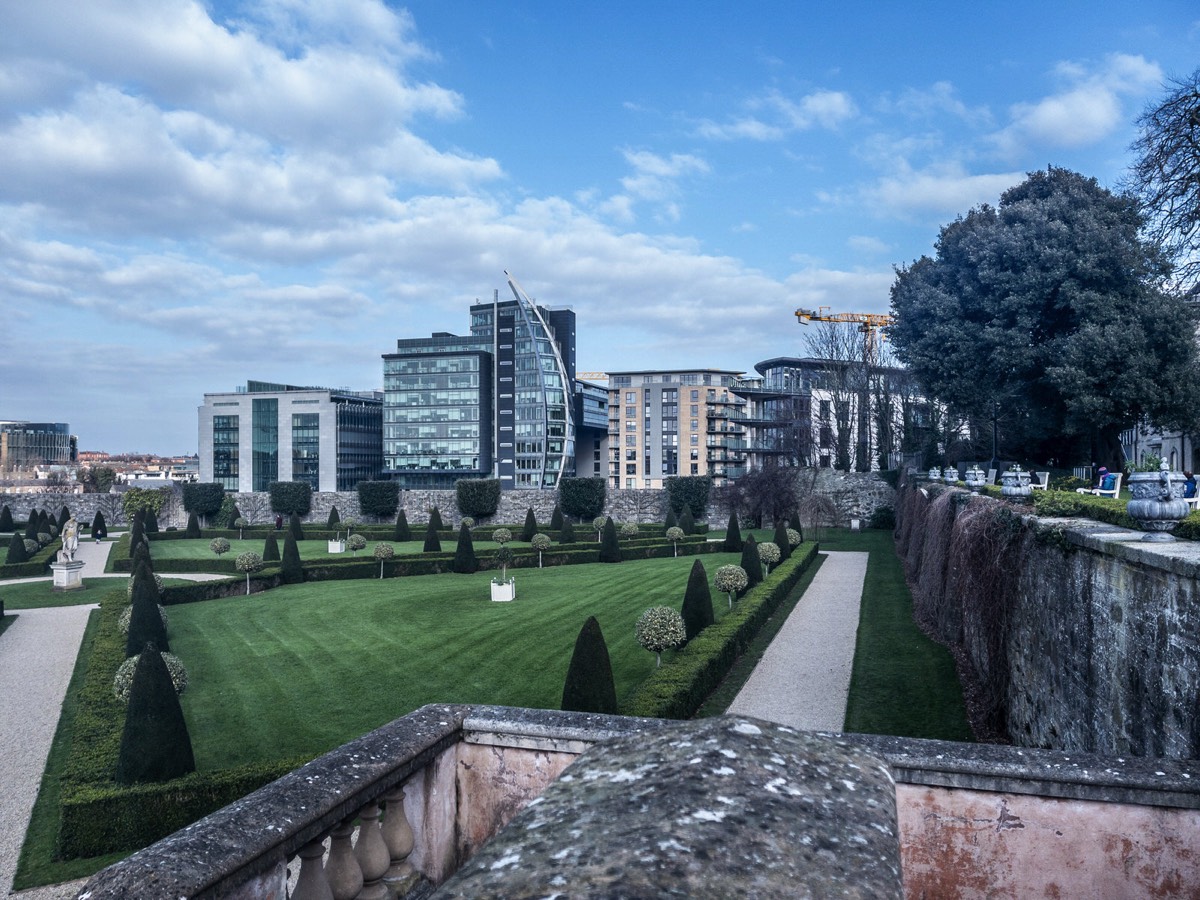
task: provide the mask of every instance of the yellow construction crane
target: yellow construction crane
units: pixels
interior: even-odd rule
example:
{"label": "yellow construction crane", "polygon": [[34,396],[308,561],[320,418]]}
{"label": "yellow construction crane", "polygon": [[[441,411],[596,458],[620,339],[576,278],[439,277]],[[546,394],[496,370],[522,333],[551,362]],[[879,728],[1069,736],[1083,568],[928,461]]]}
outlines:
{"label": "yellow construction crane", "polygon": [[608,379],[608,374],[604,372],[585,372],[577,371],[574,376],[578,379],[593,381],[602,381]]}
{"label": "yellow construction crane", "polygon": [[859,313],[829,313],[830,307],[822,306],[815,310],[800,308],[794,312],[800,324],[806,325],[811,321],[820,322],[853,323],[858,325],[858,331],[864,335],[864,362],[871,364],[876,360],[877,336],[882,329],[894,323],[894,317],[889,314]]}

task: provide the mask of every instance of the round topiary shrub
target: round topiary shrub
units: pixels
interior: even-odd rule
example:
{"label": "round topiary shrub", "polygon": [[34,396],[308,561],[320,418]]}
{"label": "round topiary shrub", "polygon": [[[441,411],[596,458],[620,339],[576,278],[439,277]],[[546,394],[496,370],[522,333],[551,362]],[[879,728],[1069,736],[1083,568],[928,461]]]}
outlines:
{"label": "round topiary shrub", "polygon": [[758,545],[758,556],[765,566],[765,574],[769,574],[770,566],[778,562],[781,557],[781,552],[778,546],[772,542],[763,542]]}
{"label": "round topiary shrub", "polygon": [[[114,695],[125,704],[128,700],[134,673],[140,653],[126,659],[118,669],[113,682]],[[160,653],[166,666],[177,694],[181,694],[185,691],[188,684],[188,674],[181,660],[172,653]]]}
{"label": "round topiary shrub", "polygon": [[788,528],[786,531],[787,539],[790,546],[794,548],[802,542],[802,536],[800,532],[794,529]]}
{"label": "round topiary shrub", "polygon": [[[118,626],[122,635],[128,635],[133,608],[131,606],[125,608],[120,614],[118,620]],[[160,604],[157,606],[164,630],[169,626],[167,611],[164,606]]]}
{"label": "round topiary shrub", "polygon": [[542,568],[542,555],[544,551],[550,548],[551,544],[551,540],[549,536],[543,533],[536,533],[531,540],[531,546],[538,551],[539,568]]}
{"label": "round topiary shrub", "polygon": [[873,529],[890,530],[894,530],[896,525],[895,512],[894,508],[890,506],[882,506],[875,509],[872,513],[869,522],[869,527]]}
{"label": "round topiary shrub", "polygon": [[639,526],[635,523],[626,522],[622,524],[620,530],[621,537],[636,537],[640,532]]}
{"label": "round topiary shrub", "polygon": [[470,516],[463,516],[461,519],[461,524],[466,526],[469,529],[473,529],[476,523],[474,518]]}
{"label": "round topiary shrub", "polygon": [[641,647],[656,654],[656,667],[661,665],[661,651],[678,646],[685,641],[685,629],[682,617],[677,610],[666,606],[658,606],[646,610],[638,619],[635,626],[635,637]]}
{"label": "round topiary shrub", "polygon": [[513,535],[510,529],[501,527],[494,530],[492,534],[492,540],[496,543],[502,546],[513,540]]}
{"label": "round topiary shrub", "polygon": [[351,534],[347,540],[347,546],[356,556],[356,552],[366,547],[367,541],[363,535],[359,534]]}
{"label": "round topiary shrub", "polygon": [[210,550],[219,557],[230,550],[231,546],[228,540],[223,537],[215,537],[210,542]]}

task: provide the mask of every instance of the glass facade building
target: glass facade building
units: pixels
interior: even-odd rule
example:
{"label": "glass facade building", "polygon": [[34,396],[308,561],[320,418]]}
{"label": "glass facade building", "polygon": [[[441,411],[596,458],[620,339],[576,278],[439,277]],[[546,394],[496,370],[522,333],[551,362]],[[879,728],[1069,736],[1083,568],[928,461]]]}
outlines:
{"label": "glass facade building", "polygon": [[359,481],[382,478],[383,401],[381,392],[360,392],[252,381],[231,393],[207,394],[199,412],[200,481],[221,483],[230,492],[266,491],[274,481],[301,481],[310,484],[314,491],[352,491]]}
{"label": "glass facade building", "polygon": [[575,472],[575,416],[574,412],[575,322],[574,311],[537,306],[510,280],[514,299],[470,306],[470,334],[435,333],[428,338],[398,340],[395,353],[384,355],[384,470],[405,487],[446,488],[463,477],[496,477],[504,488],[553,488],[561,477]]}
{"label": "glass facade building", "polygon": [[23,421],[0,421],[0,468],[7,470],[27,468],[40,465],[64,465],[75,461],[77,453],[77,439],[71,434],[68,423],[39,423]]}

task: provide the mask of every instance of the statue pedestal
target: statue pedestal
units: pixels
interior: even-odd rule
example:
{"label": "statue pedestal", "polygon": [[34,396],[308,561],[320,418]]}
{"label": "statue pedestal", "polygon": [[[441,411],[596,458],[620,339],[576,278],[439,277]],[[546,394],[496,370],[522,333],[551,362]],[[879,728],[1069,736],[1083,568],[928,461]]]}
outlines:
{"label": "statue pedestal", "polygon": [[53,582],[52,591],[59,592],[74,590],[83,588],[82,571],[84,562],[77,560],[66,562],[60,562],[50,563],[53,574]]}

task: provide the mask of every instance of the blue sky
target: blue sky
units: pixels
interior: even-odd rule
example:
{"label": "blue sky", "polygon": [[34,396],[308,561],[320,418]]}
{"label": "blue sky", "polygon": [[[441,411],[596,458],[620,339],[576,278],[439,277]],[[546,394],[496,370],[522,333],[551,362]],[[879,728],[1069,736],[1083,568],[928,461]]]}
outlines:
{"label": "blue sky", "polygon": [[381,385],[381,356],[400,338],[467,329],[466,306],[503,287],[506,268],[542,303],[576,309],[581,370],[698,366],[750,370],[758,359],[805,352],[805,333],[792,314],[797,306],[829,305],[836,311],[886,311],[894,267],[931,251],[939,227],[1047,164],[1077,169],[1112,187],[1124,176],[1137,113],[1162,93],[1163,80],[1200,66],[1200,14],[1193,3],[868,3],[498,2],[326,0],[202,3],[189,0],[43,0],[0,6],[0,418],[68,421],[86,450],[195,452],[197,408],[205,391],[229,390],[249,378],[367,389]]}

